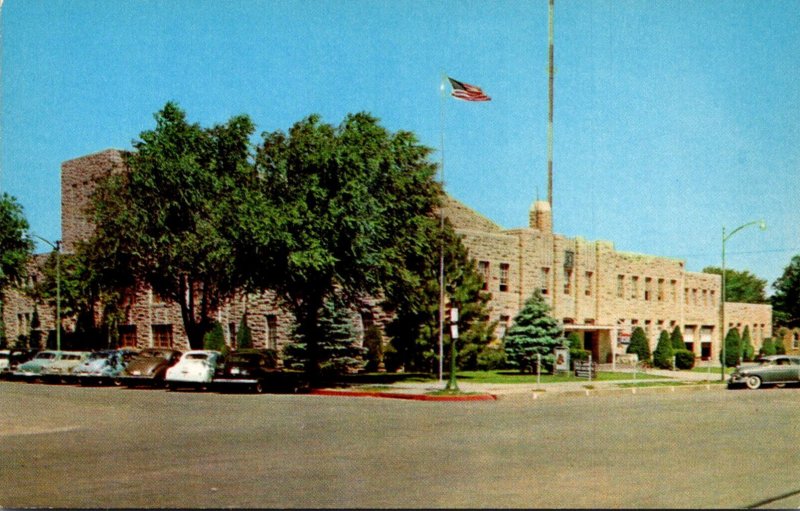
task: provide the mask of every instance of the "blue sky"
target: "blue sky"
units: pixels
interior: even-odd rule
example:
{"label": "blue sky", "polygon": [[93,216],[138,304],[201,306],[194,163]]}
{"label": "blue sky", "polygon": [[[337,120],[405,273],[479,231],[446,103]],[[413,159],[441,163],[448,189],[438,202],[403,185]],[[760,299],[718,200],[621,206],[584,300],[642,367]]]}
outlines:
{"label": "blue sky", "polygon": [[[546,199],[547,39],[547,0],[481,1],[372,0],[166,1],[6,0],[2,6],[2,145],[0,188],[21,201],[33,232],[51,240],[60,238],[60,162],[111,147],[127,149],[142,130],[153,128],[153,114],[169,100],[178,101],[192,120],[208,126],[241,113],[249,114],[262,132],[285,128],[313,112],[335,125],[349,112],[370,111],[389,129],[414,131],[439,161],[443,133],[446,187],[450,194],[506,228],[526,226],[529,206],[538,197]],[[689,271],[720,264],[721,232],[763,217],[769,229],[745,229],[728,241],[728,265],[774,282],[800,247],[800,0],[745,0],[656,1],[555,0],[554,229],[563,235],[613,241],[618,250],[685,259]],[[441,100],[439,88],[442,73],[481,87],[494,99],[486,104]]]}

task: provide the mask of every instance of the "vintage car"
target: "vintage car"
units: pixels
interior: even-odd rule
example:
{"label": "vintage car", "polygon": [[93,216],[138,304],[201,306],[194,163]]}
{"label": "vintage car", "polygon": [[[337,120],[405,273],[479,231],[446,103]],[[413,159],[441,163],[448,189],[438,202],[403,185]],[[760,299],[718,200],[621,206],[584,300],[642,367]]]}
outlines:
{"label": "vintage car", "polygon": [[756,364],[741,365],[737,367],[728,380],[728,387],[732,388],[740,386],[745,386],[750,389],[757,389],[764,385],[795,383],[800,383],[800,356],[773,355],[760,358]]}
{"label": "vintage car", "polygon": [[266,391],[287,391],[296,392],[305,386],[302,379],[302,373],[282,370],[278,366],[277,353],[273,350],[242,350],[230,353],[217,367],[213,382],[215,387],[220,390],[243,388],[259,393]]}
{"label": "vintage car", "polygon": [[181,352],[175,350],[164,348],[148,348],[143,350],[129,362],[127,366],[119,375],[118,380],[121,384],[130,387],[141,386],[145,385],[150,386],[157,386],[165,384],[165,377],[167,369],[177,363],[181,356]]}
{"label": "vintage car", "polygon": [[167,369],[165,377],[166,387],[171,390],[180,387],[192,387],[202,389],[206,389],[212,381],[216,368],[217,363],[221,356],[221,352],[210,350],[192,350],[183,354],[177,364]]}
{"label": "vintage car", "polygon": [[116,379],[125,368],[129,362],[139,351],[129,348],[123,348],[116,350],[105,350],[91,353],[89,357],[72,370],[72,378],[77,380],[82,385],[88,385],[93,384],[98,385],[115,383]]}
{"label": "vintage car", "polygon": [[37,351],[25,349],[11,349],[9,350],[0,350],[0,378],[6,378],[11,377],[20,364],[24,363],[32,359],[36,355]]}
{"label": "vintage car", "polygon": [[55,383],[71,383],[75,381],[72,375],[72,370],[90,357],[91,352],[85,351],[61,351],[58,359],[52,363],[42,368],[40,375],[40,380],[44,382]]}
{"label": "vintage car", "polygon": [[53,350],[45,350],[40,352],[32,359],[26,362],[19,364],[17,368],[13,371],[13,376],[29,381],[33,381],[38,380],[43,369],[59,360],[64,352]]}

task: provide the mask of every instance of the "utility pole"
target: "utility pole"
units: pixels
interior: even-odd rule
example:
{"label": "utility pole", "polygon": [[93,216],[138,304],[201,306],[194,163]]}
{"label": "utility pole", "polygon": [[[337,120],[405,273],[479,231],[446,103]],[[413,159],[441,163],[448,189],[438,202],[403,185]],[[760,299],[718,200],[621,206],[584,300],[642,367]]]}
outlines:
{"label": "utility pole", "polygon": [[548,181],[548,201],[552,212],[553,210],[553,128],[554,106],[554,0],[549,0],[549,20],[548,24],[549,42],[549,55],[548,76],[549,88],[548,92],[549,102],[547,138],[547,159]]}

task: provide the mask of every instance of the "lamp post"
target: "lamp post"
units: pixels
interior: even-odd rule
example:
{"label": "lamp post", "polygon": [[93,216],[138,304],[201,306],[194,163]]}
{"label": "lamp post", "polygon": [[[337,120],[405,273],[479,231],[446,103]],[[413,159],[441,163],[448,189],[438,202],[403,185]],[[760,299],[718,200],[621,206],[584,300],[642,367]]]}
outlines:
{"label": "lamp post", "polygon": [[61,351],[61,309],[60,286],[60,251],[61,241],[59,240],[52,242],[40,236],[34,234],[30,234],[34,237],[46,243],[54,249],[56,253],[56,283],[57,287],[56,306],[56,337],[57,351]]}
{"label": "lamp post", "polygon": [[761,230],[766,230],[766,223],[762,220],[757,220],[742,225],[738,227],[726,234],[726,230],[724,226],[722,228],[722,282],[720,302],[721,302],[720,309],[721,324],[720,327],[721,349],[721,381],[725,382],[726,350],[726,333],[725,312],[726,290],[726,243],[734,234],[747,227],[754,225],[758,225]]}

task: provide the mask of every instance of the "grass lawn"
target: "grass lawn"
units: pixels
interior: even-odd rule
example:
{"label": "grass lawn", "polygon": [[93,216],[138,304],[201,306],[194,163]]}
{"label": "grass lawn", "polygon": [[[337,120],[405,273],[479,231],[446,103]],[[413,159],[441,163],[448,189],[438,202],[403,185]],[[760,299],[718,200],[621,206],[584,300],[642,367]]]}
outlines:
{"label": "grass lawn", "polygon": [[[706,367],[695,367],[690,371],[697,373],[708,373],[710,368]],[[720,367],[718,366],[716,367],[711,367],[710,370],[711,374],[719,376],[720,372]],[[730,367],[726,369],[725,374],[731,374],[735,368]]]}

